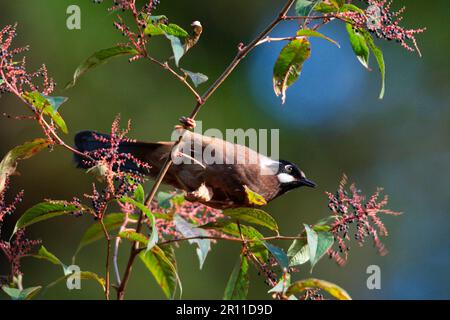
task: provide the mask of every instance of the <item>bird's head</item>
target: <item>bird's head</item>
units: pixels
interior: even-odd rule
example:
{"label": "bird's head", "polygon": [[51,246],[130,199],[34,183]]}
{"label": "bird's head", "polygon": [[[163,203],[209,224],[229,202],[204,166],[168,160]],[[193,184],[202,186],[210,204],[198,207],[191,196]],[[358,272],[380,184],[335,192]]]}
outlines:
{"label": "bird's head", "polygon": [[280,186],[282,190],[282,193],[289,191],[289,190],[303,186],[312,187],[312,188],[316,187],[316,183],[306,178],[305,174],[294,164],[288,161],[280,160],[278,171],[276,175],[280,183]]}

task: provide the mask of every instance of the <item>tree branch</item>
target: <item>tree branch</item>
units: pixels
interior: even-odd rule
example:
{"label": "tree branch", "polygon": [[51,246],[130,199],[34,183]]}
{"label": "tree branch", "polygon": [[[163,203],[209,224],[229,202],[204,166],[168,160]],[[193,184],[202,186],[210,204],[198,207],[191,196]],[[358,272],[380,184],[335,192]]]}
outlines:
{"label": "tree branch", "polygon": [[[203,106],[209,98],[221,85],[228,77],[245,57],[251,51],[257,46],[258,42],[267,36],[280,22],[284,21],[287,13],[296,0],[288,0],[275,19],[252,41],[248,45],[243,47],[241,46],[238,47],[238,52],[230,64],[211,86],[206,91],[198,100],[189,117],[194,120]],[[139,251],[139,244],[135,241],[132,246],[126,270],[120,286],[118,289],[118,299],[124,299],[124,292],[131,273],[131,269],[138,251]],[[172,164],[172,160],[169,155],[159,173],[151,190],[145,201],[145,205],[149,207],[154,198],[159,187]],[[141,211],[136,230],[139,233],[142,227],[142,222],[144,215]],[[177,148],[182,139],[182,135],[174,145],[171,154]]]}

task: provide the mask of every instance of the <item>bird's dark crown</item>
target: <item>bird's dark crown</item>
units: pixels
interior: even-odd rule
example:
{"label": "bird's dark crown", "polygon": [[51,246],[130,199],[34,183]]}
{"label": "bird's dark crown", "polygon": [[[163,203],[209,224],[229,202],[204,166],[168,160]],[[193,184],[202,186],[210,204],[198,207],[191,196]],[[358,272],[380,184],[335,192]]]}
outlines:
{"label": "bird's dark crown", "polygon": [[280,164],[278,169],[277,176],[280,182],[281,192],[282,194],[288,191],[302,186],[315,187],[316,183],[306,178],[305,174],[303,172],[298,166],[291,162],[284,160],[279,160]]}

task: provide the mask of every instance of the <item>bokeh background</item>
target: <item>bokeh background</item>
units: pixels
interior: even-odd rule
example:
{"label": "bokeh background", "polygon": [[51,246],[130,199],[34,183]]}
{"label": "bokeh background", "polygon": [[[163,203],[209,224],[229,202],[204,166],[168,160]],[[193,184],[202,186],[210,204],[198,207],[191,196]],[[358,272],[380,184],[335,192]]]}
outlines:
{"label": "bokeh background", "polygon": [[[353,244],[348,265],[342,268],[324,258],[311,275],[332,281],[344,287],[356,299],[450,299],[449,130],[449,4],[446,0],[429,2],[397,0],[394,6],[408,5],[403,25],[411,27],[427,27],[427,32],[417,37],[424,58],[406,51],[397,44],[378,41],[384,52],[387,68],[387,87],[385,99],[379,100],[380,79],[372,56],[373,73],[365,71],[351,52],[344,25],[333,22],[321,31],[341,43],[341,50],[322,40],[313,40],[312,57],[306,63],[300,80],[288,90],[287,103],[283,107],[273,93],[271,76],[273,64],[283,43],[266,44],[253,51],[209,101],[199,116],[204,128],[280,128],[281,157],[297,163],[320,187],[314,190],[296,190],[271,203],[267,209],[279,222],[283,234],[296,234],[303,222],[311,223],[328,214],[325,190],[335,191],[343,171],[368,194],[381,185],[390,196],[390,208],[404,212],[402,216],[385,218],[391,235],[384,241],[391,254],[381,258],[369,243],[362,249]],[[32,69],[45,61],[51,74],[60,85],[55,94],[71,98],[60,110],[71,129],[66,141],[71,141],[76,132],[85,129],[108,130],[116,113],[133,121],[132,137],[147,140],[166,140],[180,116],[188,114],[194,105],[190,94],[175,80],[156,66],[142,61],[131,65],[125,59],[118,59],[84,76],[75,88],[67,91],[61,90],[79,63],[96,50],[109,47],[124,40],[111,24],[115,15],[105,12],[111,1],[96,6],[92,1],[42,0],[0,1],[0,26],[19,22],[17,45],[32,45],[27,61]],[[205,27],[201,42],[182,59],[181,67],[206,74],[214,80],[232,59],[238,43],[250,41],[271,20],[284,1],[199,1],[163,1],[155,13],[168,15],[172,21],[188,28],[191,21],[200,20]],[[66,199],[89,192],[93,178],[74,168],[70,154],[60,147],[20,163],[20,176],[13,177],[10,195],[25,188],[25,200],[3,228],[2,238],[8,237],[15,220],[25,209],[47,198]],[[186,299],[220,299],[240,249],[236,244],[218,243],[210,253],[203,268],[200,272],[194,247],[184,244],[176,251]],[[47,248],[68,264],[85,229],[93,222],[89,218],[60,217],[28,228],[29,237],[42,239]],[[42,135],[35,122],[15,121],[1,117],[0,122],[1,155],[20,143]],[[126,298],[159,299],[165,298],[149,273],[137,261]],[[25,286],[44,285],[61,276],[59,268],[46,262],[24,258]],[[82,290],[68,291],[62,283],[39,297],[46,299],[102,299],[103,295],[97,285],[84,281]],[[104,273],[104,242],[99,242],[82,251],[77,261],[83,269]],[[81,6],[82,29],[73,31],[66,29],[66,9],[71,3]],[[262,278],[252,271],[249,298],[270,299]],[[366,268],[373,264],[381,266],[382,290],[368,290]],[[15,97],[2,96],[0,100],[1,113],[23,114],[25,108]],[[166,39],[155,39],[149,51],[156,57],[167,58],[171,53]],[[283,36],[295,33],[296,22],[279,26],[272,35]],[[1,271],[6,273],[6,261],[1,257]],[[300,277],[310,277],[307,267]],[[121,257],[129,252],[125,245]]]}

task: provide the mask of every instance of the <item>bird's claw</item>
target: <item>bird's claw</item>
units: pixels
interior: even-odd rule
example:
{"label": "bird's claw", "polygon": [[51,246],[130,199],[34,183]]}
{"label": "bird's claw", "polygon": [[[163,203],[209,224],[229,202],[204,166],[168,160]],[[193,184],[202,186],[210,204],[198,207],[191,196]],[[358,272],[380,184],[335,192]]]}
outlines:
{"label": "bird's claw", "polygon": [[187,130],[190,130],[195,128],[196,126],[196,122],[194,119],[187,117],[182,116],[179,120],[182,125],[180,126],[176,126],[177,130],[179,128],[183,128]]}

